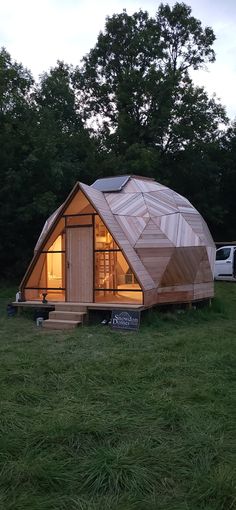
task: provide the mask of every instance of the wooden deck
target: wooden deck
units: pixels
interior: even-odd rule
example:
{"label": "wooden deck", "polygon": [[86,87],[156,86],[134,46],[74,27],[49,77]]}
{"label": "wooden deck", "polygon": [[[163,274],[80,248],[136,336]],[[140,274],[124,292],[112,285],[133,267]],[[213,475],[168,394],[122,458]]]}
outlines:
{"label": "wooden deck", "polygon": [[46,303],[42,303],[42,301],[34,301],[12,302],[12,305],[20,309],[23,308],[40,308],[53,309],[57,305],[63,304],[63,307],[69,308],[73,306],[74,310],[77,305],[79,310],[79,308],[84,307],[90,310],[106,310],[125,309],[141,311],[147,308],[143,305],[139,304],[116,303],[107,302],[97,303],[89,303],[67,302],[51,301]]}
{"label": "wooden deck", "polygon": [[[26,301],[22,302],[12,302],[12,305],[18,308],[18,312],[24,308],[29,308],[37,310],[39,314],[43,314],[43,310],[48,310],[47,318],[42,321],[42,326],[47,329],[63,330],[68,329],[74,329],[86,323],[89,324],[97,314],[92,312],[103,312],[110,312],[116,310],[122,310],[142,312],[147,309],[152,307],[154,305],[146,305],[122,303],[111,303],[107,302],[101,303],[91,303],[65,302],[53,301],[45,303],[41,301]],[[192,307],[192,301],[186,302],[185,305],[188,309]],[[42,312],[38,311],[42,308]],[[210,300],[208,300],[210,306]],[[174,303],[175,306],[178,303]]]}

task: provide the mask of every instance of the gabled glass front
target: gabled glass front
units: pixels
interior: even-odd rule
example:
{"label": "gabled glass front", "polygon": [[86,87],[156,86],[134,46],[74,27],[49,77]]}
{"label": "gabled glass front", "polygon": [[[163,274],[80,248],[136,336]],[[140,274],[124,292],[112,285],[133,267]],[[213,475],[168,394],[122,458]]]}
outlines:
{"label": "gabled glass front", "polygon": [[[81,191],[79,191],[56,224],[48,239],[44,242],[33,269],[29,275],[24,288],[24,299],[29,300],[42,300],[44,295],[48,301],[66,301],[69,294],[67,284],[73,285],[76,280],[76,267],[75,271],[75,278],[68,279],[68,252],[67,239],[70,228],[70,240],[76,233],[76,229],[93,229],[93,298],[93,302],[136,303],[142,303],[143,293],[137,280],[123,254],[110,233],[96,212]],[[79,271],[83,270],[83,261],[79,261]]]}

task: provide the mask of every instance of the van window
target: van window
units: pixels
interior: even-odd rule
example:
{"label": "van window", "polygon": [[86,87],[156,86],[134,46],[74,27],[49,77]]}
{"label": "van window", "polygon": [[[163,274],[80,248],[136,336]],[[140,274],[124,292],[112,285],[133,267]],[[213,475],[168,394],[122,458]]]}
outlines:
{"label": "van window", "polygon": [[225,260],[230,256],[231,248],[222,248],[216,251],[216,260]]}

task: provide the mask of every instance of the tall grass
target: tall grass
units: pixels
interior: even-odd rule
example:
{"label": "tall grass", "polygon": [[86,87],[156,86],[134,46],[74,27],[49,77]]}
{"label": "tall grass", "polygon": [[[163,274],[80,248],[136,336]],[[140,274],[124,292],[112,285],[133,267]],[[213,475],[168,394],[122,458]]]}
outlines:
{"label": "tall grass", "polygon": [[70,332],[51,332],[37,328],[27,313],[11,319],[5,316],[6,298],[11,291],[5,291],[1,301],[0,329],[1,333],[0,351],[1,361],[0,381],[1,401],[0,430],[0,508],[6,510],[228,510],[236,508],[235,416],[236,402],[236,352],[235,339],[236,317],[236,285],[220,283],[217,287],[217,297],[211,308],[203,308],[182,313],[153,311],[143,320],[140,331],[136,334],[112,331],[106,326],[89,326]]}

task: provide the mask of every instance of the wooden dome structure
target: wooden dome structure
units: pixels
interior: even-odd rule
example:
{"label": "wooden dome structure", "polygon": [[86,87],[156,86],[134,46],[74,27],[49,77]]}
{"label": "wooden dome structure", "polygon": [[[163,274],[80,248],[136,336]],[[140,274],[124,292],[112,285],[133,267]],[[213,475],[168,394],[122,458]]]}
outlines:
{"label": "wooden dome structure", "polygon": [[47,221],[37,243],[34,256],[21,284],[22,297],[26,300],[42,300],[42,292],[47,293],[47,300],[85,303],[138,303],[150,306],[161,303],[189,302],[212,297],[214,293],[213,280],[213,273],[215,257],[215,246],[205,221],[188,200],[172,190],[151,179],[137,176],[126,175],[115,177],[99,179],[91,186],[78,182],[65,202]]}

